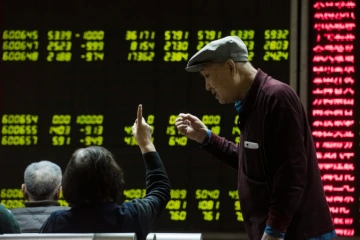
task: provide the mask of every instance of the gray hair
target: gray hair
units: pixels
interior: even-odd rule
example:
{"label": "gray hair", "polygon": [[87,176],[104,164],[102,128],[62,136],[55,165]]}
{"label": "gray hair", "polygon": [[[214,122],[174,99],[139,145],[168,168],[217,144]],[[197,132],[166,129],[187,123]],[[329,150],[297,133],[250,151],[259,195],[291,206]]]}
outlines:
{"label": "gray hair", "polygon": [[62,179],[62,173],[61,169],[58,165],[53,163],[49,161],[43,160],[45,161],[36,162],[29,165],[26,169],[24,173],[24,181],[28,194],[36,200],[45,200],[53,196],[60,186]]}

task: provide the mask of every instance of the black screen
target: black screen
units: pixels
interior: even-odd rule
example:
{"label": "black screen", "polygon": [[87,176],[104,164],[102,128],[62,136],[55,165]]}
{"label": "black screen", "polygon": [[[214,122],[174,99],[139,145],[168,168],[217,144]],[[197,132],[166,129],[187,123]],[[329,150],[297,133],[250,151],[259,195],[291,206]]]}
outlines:
{"label": "black screen", "polygon": [[[20,187],[23,182],[23,173],[28,164],[45,159],[55,162],[64,170],[73,151],[78,148],[93,145],[101,145],[112,151],[125,173],[125,200],[143,196],[145,192],[145,174],[141,153],[131,134],[138,104],[142,102],[145,118],[154,128],[154,143],[163,161],[172,184],[172,198],[157,227],[156,231],[199,232],[234,232],[243,231],[241,207],[237,198],[237,171],[224,165],[204,152],[193,142],[178,134],[174,126],[174,120],[179,113],[191,113],[203,120],[206,125],[216,133],[235,142],[239,142],[239,130],[236,124],[236,112],[233,105],[220,105],[205,89],[205,82],[199,74],[185,72],[186,63],[194,53],[210,41],[230,35],[236,35],[243,39],[249,50],[249,59],[255,68],[260,68],[276,79],[289,83],[290,0],[264,1],[260,0],[244,1],[186,0],[177,2],[161,1],[97,1],[89,0],[25,2],[2,0],[0,4],[1,61],[0,66],[0,106],[1,126],[0,175],[1,203],[10,208],[24,206]],[[62,198],[60,204],[67,205]]]}

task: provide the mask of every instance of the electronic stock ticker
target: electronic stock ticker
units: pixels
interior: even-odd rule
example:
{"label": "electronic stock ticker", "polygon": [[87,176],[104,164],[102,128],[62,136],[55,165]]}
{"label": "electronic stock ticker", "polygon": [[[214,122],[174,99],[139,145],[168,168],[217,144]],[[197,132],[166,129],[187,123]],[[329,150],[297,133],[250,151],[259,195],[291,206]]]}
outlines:
{"label": "electronic stock ticker", "polygon": [[[290,15],[290,2],[279,0],[271,3],[273,11],[269,12],[270,4],[259,4],[263,20],[252,14],[253,4],[235,2],[231,7],[246,9],[241,16],[222,17],[232,8],[219,9],[215,1],[210,1],[205,9],[200,1],[193,2],[191,11],[185,6],[165,7],[166,11],[160,11],[159,6],[165,6],[161,1],[137,4],[121,3],[109,3],[99,9],[95,1],[73,1],[67,8],[45,3],[17,5],[8,0],[0,2],[1,21],[0,84],[1,149],[0,201],[9,208],[24,206],[20,186],[23,181],[23,172],[29,163],[45,159],[55,162],[64,170],[72,152],[77,148],[93,145],[104,146],[113,152],[120,165],[125,171],[124,201],[145,196],[145,179],[141,154],[131,133],[131,128],[135,118],[138,103],[143,103],[145,119],[153,128],[153,140],[165,165],[172,184],[171,199],[158,226],[158,231],[169,231],[234,232],[243,231],[241,210],[236,185],[237,173],[204,153],[192,142],[178,132],[173,124],[179,112],[188,112],[198,116],[213,132],[239,143],[238,117],[233,106],[221,106],[204,90],[204,83],[200,76],[187,73],[184,69],[187,62],[194,53],[213,40],[230,35],[239,36],[249,48],[249,59],[256,68],[261,68],[277,79],[289,83]],[[202,17],[211,12],[218,12],[209,18]],[[65,200],[61,198],[60,203],[67,206]]]}

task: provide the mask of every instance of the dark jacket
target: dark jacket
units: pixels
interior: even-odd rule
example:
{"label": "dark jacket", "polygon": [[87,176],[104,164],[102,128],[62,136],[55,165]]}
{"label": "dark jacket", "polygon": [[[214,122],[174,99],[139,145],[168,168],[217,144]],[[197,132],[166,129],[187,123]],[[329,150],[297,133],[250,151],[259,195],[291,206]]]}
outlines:
{"label": "dark jacket", "polygon": [[21,233],[19,224],[18,223],[15,219],[12,213],[4,206],[0,203],[0,234]]}
{"label": "dark jacket", "polygon": [[241,132],[239,146],[212,133],[209,142],[203,148],[223,162],[238,170],[238,191],[247,234],[251,240],[260,240],[266,225],[285,233],[285,239],[294,240],[306,239],[310,237],[315,237],[334,230],[331,216],[324,192],[311,130],[303,107],[296,93],[287,85],[276,80],[259,70],[249,91],[243,102],[242,110],[239,115],[239,127]]}
{"label": "dark jacket", "polygon": [[65,211],[59,211],[52,213],[48,220],[44,224],[39,233],[110,233],[133,232],[137,233],[137,239],[141,240],[145,239],[149,232],[151,232],[155,223],[161,215],[170,199],[170,183],[167,174],[160,158],[157,152],[150,152],[143,155],[146,171],[146,196],[141,199],[135,199],[120,205],[113,203],[94,203],[86,205],[72,207],[72,209]]}
{"label": "dark jacket", "polygon": [[60,206],[59,202],[55,201],[35,201],[33,202],[25,202],[25,208],[17,208],[11,209],[11,211],[18,222],[20,226],[22,233],[38,233],[40,229],[44,222],[45,222],[52,212],[60,210],[66,210],[71,208],[65,207]]}

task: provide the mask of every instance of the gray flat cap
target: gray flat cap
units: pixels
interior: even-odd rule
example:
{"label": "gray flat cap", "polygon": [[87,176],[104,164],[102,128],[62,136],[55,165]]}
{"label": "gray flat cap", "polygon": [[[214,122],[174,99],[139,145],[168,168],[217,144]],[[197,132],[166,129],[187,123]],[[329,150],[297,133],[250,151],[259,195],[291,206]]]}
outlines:
{"label": "gray flat cap", "polygon": [[246,46],[240,38],[236,36],[228,36],[223,38],[213,41],[209,43],[200,50],[193,56],[191,58],[188,62],[187,67],[184,69],[189,72],[199,72],[202,65],[209,63],[219,63],[224,62],[229,59],[231,59],[235,62],[248,62],[248,51]]}

